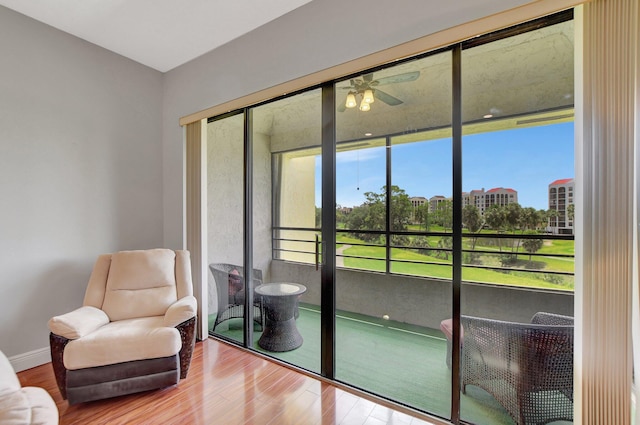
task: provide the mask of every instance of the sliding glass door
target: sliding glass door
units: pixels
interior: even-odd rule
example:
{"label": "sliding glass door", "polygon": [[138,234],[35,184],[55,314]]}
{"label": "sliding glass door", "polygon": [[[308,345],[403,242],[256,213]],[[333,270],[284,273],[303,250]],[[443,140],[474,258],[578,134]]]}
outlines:
{"label": "sliding glass door", "polygon": [[451,194],[451,91],[452,83],[451,50],[336,82],[336,213],[337,217],[336,282],[336,379],[404,404],[445,417],[450,414],[451,382],[446,362],[446,343],[438,327],[441,321],[451,316],[451,223],[430,202]]}
{"label": "sliding glass door", "polygon": [[462,331],[461,382],[461,418],[477,424],[491,418],[492,423],[544,423],[571,419],[573,412],[573,226],[574,148],[573,21],[569,20],[531,30],[526,25],[512,35],[494,40],[471,41],[462,48],[462,116],[463,120],[462,157],[463,206],[462,211],[462,281],[475,284],[463,284],[461,294]]}
{"label": "sliding glass door", "polygon": [[[523,413],[512,410],[519,403],[548,419],[565,419],[572,397],[572,369],[556,367],[572,363],[573,261],[573,29],[571,13],[563,13],[366,71],[209,120],[208,132],[209,192],[210,334],[238,343],[272,357],[408,407],[456,422],[507,424],[522,419]],[[547,353],[557,354],[537,370],[531,385],[504,379],[519,375]],[[548,331],[550,346],[535,349],[536,336]],[[542,377],[560,377],[560,385],[536,386]]]}
{"label": "sliding glass door", "polygon": [[253,175],[252,188],[253,265],[262,275],[262,284],[271,286],[256,289],[258,301],[262,303],[263,327],[255,333],[254,348],[269,355],[316,373],[320,373],[320,284],[321,190],[321,122],[320,118],[321,92],[317,89],[252,108],[250,112],[251,167]]}

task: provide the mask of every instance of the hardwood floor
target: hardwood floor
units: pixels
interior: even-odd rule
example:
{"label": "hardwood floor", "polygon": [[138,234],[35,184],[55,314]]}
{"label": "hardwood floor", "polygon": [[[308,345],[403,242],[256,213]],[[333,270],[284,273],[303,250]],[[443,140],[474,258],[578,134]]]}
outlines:
{"label": "hardwood floor", "polygon": [[333,384],[319,380],[219,341],[210,339],[197,343],[188,377],[176,386],[165,389],[71,406],[62,398],[56,385],[51,365],[47,364],[18,373],[22,386],[42,386],[52,395],[59,409],[61,424],[123,424],[168,425],[172,424],[233,425],[237,424],[272,425],[292,424],[345,425],[380,425],[384,424],[425,425],[433,423],[389,407],[340,388]]}

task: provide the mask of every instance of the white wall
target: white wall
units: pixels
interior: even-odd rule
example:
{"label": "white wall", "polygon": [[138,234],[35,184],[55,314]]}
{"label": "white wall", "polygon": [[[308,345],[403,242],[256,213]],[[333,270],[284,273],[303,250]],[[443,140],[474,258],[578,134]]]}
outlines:
{"label": "white wall", "polygon": [[183,134],[178,122],[181,117],[299,77],[313,73],[423,36],[527,3],[532,0],[479,0],[475,2],[445,2],[434,0],[350,0],[315,0],[254,31],[165,74],[164,91],[163,151],[164,195],[164,242],[169,247],[181,247],[183,242],[182,227],[182,199],[183,179],[182,146]]}
{"label": "white wall", "polygon": [[[161,120],[162,116],[162,74],[4,8],[0,7],[0,349],[11,357],[35,351],[45,356],[48,351],[47,319],[80,306],[91,269],[98,254],[123,249],[135,249],[161,246],[163,241]],[[181,193],[173,193],[176,202],[181,203]]]}

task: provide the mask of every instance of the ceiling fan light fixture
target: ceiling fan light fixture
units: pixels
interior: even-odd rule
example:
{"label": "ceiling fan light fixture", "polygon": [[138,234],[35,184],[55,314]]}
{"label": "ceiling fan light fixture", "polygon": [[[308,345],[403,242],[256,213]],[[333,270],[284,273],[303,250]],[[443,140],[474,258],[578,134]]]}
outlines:
{"label": "ceiling fan light fixture", "polygon": [[360,105],[359,110],[365,112],[370,110],[370,104],[364,101],[364,98]]}
{"label": "ceiling fan light fixture", "polygon": [[364,91],[363,98],[363,102],[368,103],[373,103],[375,99],[374,98],[373,92],[371,89],[367,89]]}
{"label": "ceiling fan light fixture", "polygon": [[358,105],[357,104],[357,103],[354,93],[350,92],[347,96],[346,100],[345,105],[347,108],[353,108]]}

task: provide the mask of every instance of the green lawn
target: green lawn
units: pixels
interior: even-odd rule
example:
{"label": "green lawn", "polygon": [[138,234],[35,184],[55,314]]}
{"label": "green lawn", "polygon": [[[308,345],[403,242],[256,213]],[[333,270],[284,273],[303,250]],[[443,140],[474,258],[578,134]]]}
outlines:
{"label": "green lawn", "polygon": [[[463,280],[519,286],[569,290],[573,289],[573,276],[559,276],[558,279],[564,279],[564,284],[553,283],[542,279],[544,273],[536,273],[514,270],[507,273],[492,270],[463,267]],[[391,270],[394,273],[452,279],[451,263],[436,257],[420,254],[412,250],[407,250],[392,248],[392,260],[405,260],[438,263],[440,264],[427,264],[407,263],[392,261]],[[385,259],[386,251],[384,247],[359,246],[355,245],[343,250],[345,267],[385,272]],[[530,262],[527,253],[519,256],[517,265],[524,269],[528,267],[537,271],[551,270],[573,272],[573,260],[569,258],[534,257],[536,262]],[[499,266],[499,258],[495,256],[480,256],[484,264]],[[378,258],[381,260],[357,258],[351,258],[347,256]],[[349,241],[345,238],[340,241],[347,243],[353,241],[362,242],[353,238]]]}

